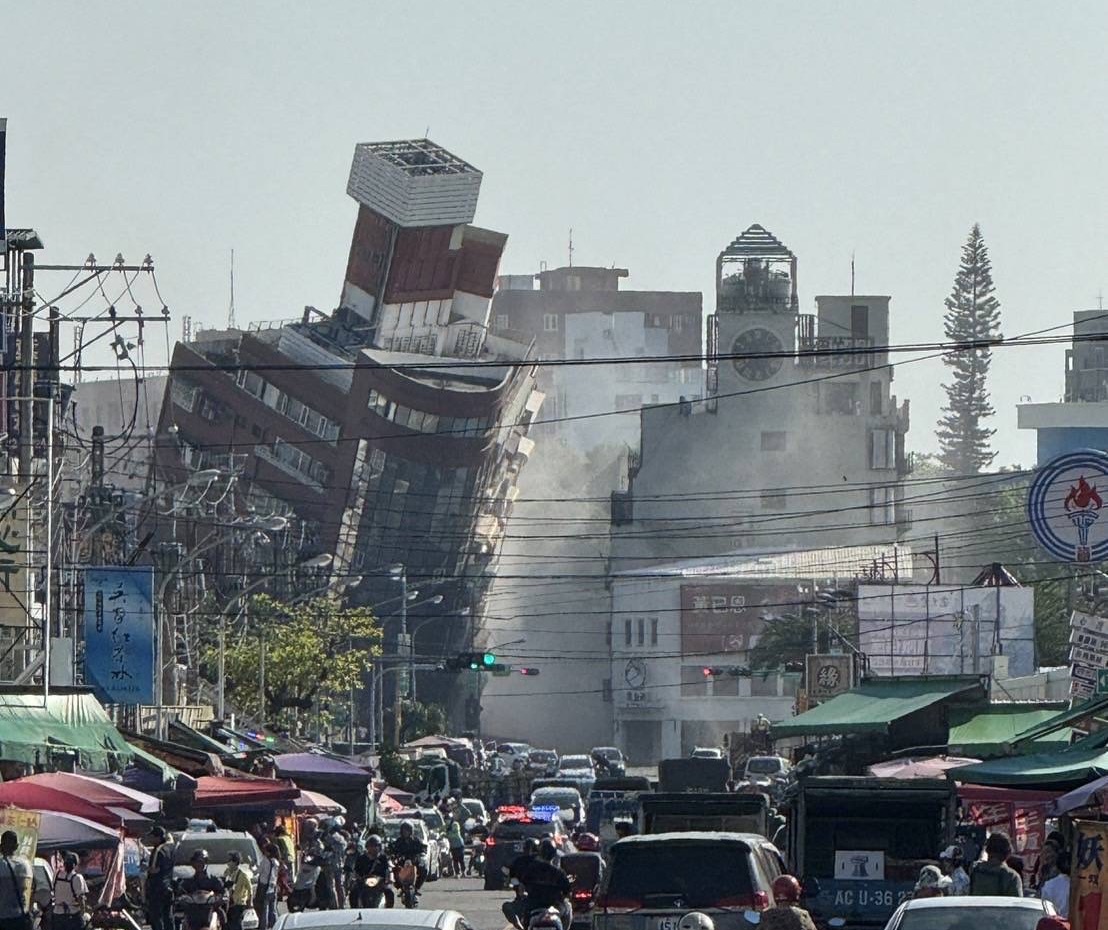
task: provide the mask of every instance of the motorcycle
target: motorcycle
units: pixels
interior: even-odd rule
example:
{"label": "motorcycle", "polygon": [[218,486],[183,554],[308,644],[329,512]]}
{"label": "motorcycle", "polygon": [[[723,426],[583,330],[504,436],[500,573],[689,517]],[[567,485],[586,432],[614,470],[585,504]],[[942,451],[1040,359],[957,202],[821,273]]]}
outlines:
{"label": "motorcycle", "polygon": [[369,876],[362,878],[355,878],[349,893],[349,899],[352,907],[357,907],[361,909],[381,909],[386,908],[386,896],[387,882],[382,876]]}
{"label": "motorcycle", "polygon": [[224,922],[220,910],[222,899],[212,891],[204,890],[179,895],[174,903],[174,908],[181,915],[180,930],[220,930]]}
{"label": "motorcycle", "polygon": [[416,867],[410,859],[406,859],[401,862],[397,862],[394,867],[394,882],[401,902],[405,908],[410,909],[415,908],[416,898],[415,884],[417,875]]}

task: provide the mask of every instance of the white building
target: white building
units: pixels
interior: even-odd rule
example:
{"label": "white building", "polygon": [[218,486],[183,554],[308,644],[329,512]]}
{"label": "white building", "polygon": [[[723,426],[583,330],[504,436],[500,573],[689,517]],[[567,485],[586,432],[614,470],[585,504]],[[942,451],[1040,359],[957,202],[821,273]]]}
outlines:
{"label": "white building", "polygon": [[611,575],[610,673],[615,743],[634,761],[646,762],[687,755],[694,745],[720,745],[726,733],[749,733],[758,713],[778,722],[793,715],[801,675],[799,671],[752,672],[749,676],[705,675],[705,668],[743,668],[767,623],[814,600],[819,589],[838,589],[878,564],[900,563],[910,576],[911,554],[901,547],[861,547],[774,554],[739,554],[725,558],[690,560],[619,572]]}

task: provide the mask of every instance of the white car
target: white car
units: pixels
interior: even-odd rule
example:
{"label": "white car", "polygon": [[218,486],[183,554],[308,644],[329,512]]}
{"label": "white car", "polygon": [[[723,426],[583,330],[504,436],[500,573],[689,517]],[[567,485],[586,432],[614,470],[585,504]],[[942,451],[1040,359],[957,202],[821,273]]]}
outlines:
{"label": "white car", "polygon": [[1054,914],[1055,910],[1049,902],[1034,898],[957,896],[917,899],[906,902],[896,910],[886,925],[885,930],[1035,930],[1038,921],[1045,916]]}
{"label": "white car", "polygon": [[399,837],[401,824],[405,822],[411,824],[414,837],[424,844],[425,852],[421,858],[421,863],[426,872],[427,880],[431,882],[438,880],[441,876],[440,859],[437,841],[433,838],[420,814],[391,818],[386,818],[383,822],[386,847],[387,852],[394,841]]}
{"label": "white car", "polygon": [[461,913],[451,910],[394,909],[352,909],[288,913],[278,916],[274,930],[361,930],[378,927],[394,930],[473,930],[472,926]]}
{"label": "white car", "polygon": [[690,754],[690,758],[713,759],[723,759],[723,753],[721,749],[713,747],[695,747]]}

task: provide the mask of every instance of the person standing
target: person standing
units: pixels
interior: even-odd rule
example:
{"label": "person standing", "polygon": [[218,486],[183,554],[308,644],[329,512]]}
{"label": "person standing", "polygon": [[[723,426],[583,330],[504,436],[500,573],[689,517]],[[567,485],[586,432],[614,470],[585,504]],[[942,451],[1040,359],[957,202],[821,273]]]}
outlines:
{"label": "person standing", "polygon": [[29,909],[32,874],[30,865],[24,857],[17,855],[19,843],[17,834],[11,830],[6,830],[0,837],[0,930],[32,930],[33,920]]}
{"label": "person standing", "polygon": [[55,877],[53,889],[54,902],[51,918],[51,930],[80,930],[83,926],[83,918],[86,910],[88,887],[84,877],[78,870],[78,856],[70,851],[63,858],[63,867]]}
{"label": "person standing", "polygon": [[270,930],[276,922],[276,910],[277,888],[281,865],[279,849],[275,843],[267,843],[263,849],[263,857],[259,864],[259,874],[255,905],[258,916],[260,930]]}
{"label": "person standing", "polygon": [[1040,898],[1052,903],[1058,915],[1068,919],[1070,890],[1069,863],[1053,843],[1048,842],[1044,845],[1040,860],[1040,864],[1044,878],[1040,888]]}
{"label": "person standing", "polygon": [[448,829],[446,838],[449,846],[454,877],[463,877],[465,871],[465,853],[466,843],[461,824],[456,820],[452,820]]}
{"label": "person standing", "polygon": [[227,889],[228,899],[227,926],[228,930],[242,930],[244,912],[251,905],[252,895],[252,886],[250,874],[242,863],[241,854],[233,849],[228,855],[228,868],[223,877],[224,883]]}
{"label": "person standing", "polygon": [[941,870],[950,880],[948,894],[952,896],[963,896],[969,894],[970,878],[963,865],[963,853],[961,848],[955,844],[951,844],[942,851],[939,858]]}
{"label": "person standing", "polygon": [[991,834],[986,841],[985,848],[986,859],[975,864],[970,875],[970,895],[1022,897],[1023,892],[1021,876],[1006,864],[1012,850],[1011,841],[1005,833],[998,831]]}
{"label": "person standing", "polygon": [[147,916],[152,930],[175,930],[172,916],[173,846],[164,828],[159,825],[152,828],[151,835],[154,840],[154,845],[148,862],[144,888]]}
{"label": "person standing", "polygon": [[283,824],[279,823],[274,827],[274,841],[278,848],[280,859],[289,872],[290,881],[295,880],[296,851],[294,841]]}

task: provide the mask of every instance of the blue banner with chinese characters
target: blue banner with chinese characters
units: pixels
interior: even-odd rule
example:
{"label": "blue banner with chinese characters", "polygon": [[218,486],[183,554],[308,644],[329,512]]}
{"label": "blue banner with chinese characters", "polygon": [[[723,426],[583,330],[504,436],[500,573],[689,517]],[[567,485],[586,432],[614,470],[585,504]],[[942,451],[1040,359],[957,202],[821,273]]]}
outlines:
{"label": "blue banner with chinese characters", "polygon": [[85,672],[86,681],[101,702],[112,704],[153,704],[156,699],[155,681],[156,639],[153,605],[153,567],[106,567],[87,567],[84,572]]}

